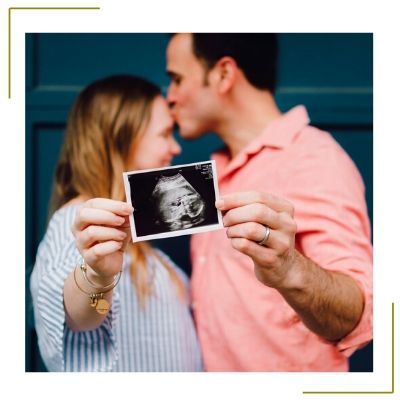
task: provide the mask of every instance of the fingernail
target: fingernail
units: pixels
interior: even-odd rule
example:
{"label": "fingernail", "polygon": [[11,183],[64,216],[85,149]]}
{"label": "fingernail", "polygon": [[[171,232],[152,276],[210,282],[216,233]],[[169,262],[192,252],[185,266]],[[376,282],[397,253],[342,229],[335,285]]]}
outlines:
{"label": "fingernail", "polygon": [[131,213],[135,210],[134,209],[130,204],[126,204],[125,206],[125,210],[129,213]]}
{"label": "fingernail", "polygon": [[224,204],[224,200],[220,199],[219,199],[217,200],[216,200],[215,204],[216,208],[220,209],[223,208]]}
{"label": "fingernail", "polygon": [[115,220],[118,225],[120,225],[124,223],[125,221],[125,219],[120,217],[117,217]]}

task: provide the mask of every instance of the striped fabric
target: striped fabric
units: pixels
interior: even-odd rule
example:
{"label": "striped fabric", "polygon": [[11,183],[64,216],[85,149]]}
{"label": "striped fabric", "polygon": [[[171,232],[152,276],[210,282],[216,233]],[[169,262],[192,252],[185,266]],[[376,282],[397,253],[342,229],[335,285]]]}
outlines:
{"label": "striped fabric", "polygon": [[[58,210],[51,219],[45,236],[39,247],[35,264],[31,278],[31,287],[34,309],[35,321],[41,355],[49,371],[202,371],[202,364],[198,342],[188,306],[177,297],[176,290],[170,279],[167,270],[153,257],[148,260],[154,295],[148,298],[143,308],[139,303],[129,275],[128,260],[126,256],[120,282],[114,291],[111,310],[102,325],[95,330],[83,332],[73,332],[65,324],[65,314],[63,304],[63,286],[66,278],[75,266],[79,256],[70,228],[76,211],[76,206],[69,206]],[[188,287],[187,277],[167,258],[185,283]],[[159,252],[161,256],[166,258],[165,254]]]}

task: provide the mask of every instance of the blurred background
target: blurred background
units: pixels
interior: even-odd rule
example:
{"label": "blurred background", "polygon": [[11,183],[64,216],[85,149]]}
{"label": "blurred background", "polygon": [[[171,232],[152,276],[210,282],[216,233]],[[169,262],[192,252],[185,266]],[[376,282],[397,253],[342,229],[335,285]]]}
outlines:
{"label": "blurred background", "polygon": [[[94,80],[111,74],[128,73],[142,76],[161,86],[165,94],[169,80],[165,72],[165,50],[168,40],[168,34],[156,33],[98,34],[52,33],[40,34],[26,34],[26,262],[26,371],[46,371],[38,351],[29,286],[29,277],[34,264],[38,245],[45,232],[47,220],[47,211],[55,165],[58,158],[70,106],[80,90]],[[304,104],[307,108],[313,125],[330,132],[354,160],[364,179],[370,220],[373,221],[373,34],[364,33],[301,33],[280,34],[279,35],[280,54],[278,76],[277,102],[283,112],[298,104]],[[193,142],[184,142],[177,136],[183,150],[181,155],[173,161],[177,164],[208,160],[211,152],[223,143],[211,133]],[[188,250],[189,236],[154,241],[154,245],[164,250],[189,274],[191,270]],[[373,371],[373,343],[354,354],[350,360],[351,371]]]}

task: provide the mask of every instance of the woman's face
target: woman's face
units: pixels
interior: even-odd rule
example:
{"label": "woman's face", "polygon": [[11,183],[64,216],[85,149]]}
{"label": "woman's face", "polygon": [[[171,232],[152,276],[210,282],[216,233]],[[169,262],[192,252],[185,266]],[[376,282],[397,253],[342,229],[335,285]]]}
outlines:
{"label": "woman's face", "polygon": [[147,169],[162,167],[170,165],[173,157],[181,153],[181,148],[173,136],[173,120],[170,114],[166,100],[162,96],[157,96],[153,102],[151,112],[150,121],[144,133],[135,146],[132,148],[128,157],[128,170]]}

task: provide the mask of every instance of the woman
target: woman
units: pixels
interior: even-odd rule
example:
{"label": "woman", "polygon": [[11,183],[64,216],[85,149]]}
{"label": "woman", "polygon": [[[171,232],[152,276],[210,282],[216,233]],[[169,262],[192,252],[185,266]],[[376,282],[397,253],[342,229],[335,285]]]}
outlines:
{"label": "woman", "polygon": [[198,344],[188,305],[187,278],[164,254],[145,243],[131,243],[128,215],[134,210],[124,200],[122,171],[170,166],[172,157],[180,153],[180,148],[173,136],[173,122],[166,103],[157,87],[141,78],[123,75],[110,77],[94,82],[80,93],[70,113],[63,147],[57,167],[50,212],[51,218],[44,238],[39,247],[31,281],[36,327],[42,357],[49,371],[200,371],[202,366]]}

